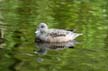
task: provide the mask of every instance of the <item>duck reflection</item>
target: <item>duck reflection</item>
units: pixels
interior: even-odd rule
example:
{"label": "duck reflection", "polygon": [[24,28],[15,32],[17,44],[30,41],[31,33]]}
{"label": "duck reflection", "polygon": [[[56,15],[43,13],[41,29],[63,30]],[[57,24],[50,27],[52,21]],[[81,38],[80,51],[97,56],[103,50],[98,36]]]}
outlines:
{"label": "duck reflection", "polygon": [[48,50],[61,50],[67,48],[74,48],[75,44],[79,43],[75,40],[70,41],[66,42],[54,43],[56,42],[42,42],[41,40],[37,39],[36,42],[37,49],[38,48],[40,49],[34,53],[41,54],[45,55],[46,54]]}

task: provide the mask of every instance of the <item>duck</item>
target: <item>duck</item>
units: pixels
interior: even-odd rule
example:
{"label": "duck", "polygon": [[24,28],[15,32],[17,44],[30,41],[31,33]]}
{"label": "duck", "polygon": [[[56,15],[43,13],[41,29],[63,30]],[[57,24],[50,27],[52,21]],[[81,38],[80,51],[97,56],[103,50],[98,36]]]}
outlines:
{"label": "duck", "polygon": [[81,33],[75,33],[75,32],[62,29],[52,29],[48,28],[47,24],[45,23],[40,23],[37,28],[35,32],[36,36],[36,40],[37,39],[43,42],[56,43],[60,43],[67,42],[71,41],[75,39],[79,36],[83,34]]}

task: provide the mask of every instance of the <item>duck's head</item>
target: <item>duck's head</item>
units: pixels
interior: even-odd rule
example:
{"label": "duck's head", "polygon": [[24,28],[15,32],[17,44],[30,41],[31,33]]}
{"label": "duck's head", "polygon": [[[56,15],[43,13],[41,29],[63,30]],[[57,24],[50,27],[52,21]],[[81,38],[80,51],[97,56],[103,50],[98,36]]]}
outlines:
{"label": "duck's head", "polygon": [[41,33],[46,32],[48,30],[48,26],[44,23],[40,23],[35,33],[36,33],[36,34],[40,32]]}

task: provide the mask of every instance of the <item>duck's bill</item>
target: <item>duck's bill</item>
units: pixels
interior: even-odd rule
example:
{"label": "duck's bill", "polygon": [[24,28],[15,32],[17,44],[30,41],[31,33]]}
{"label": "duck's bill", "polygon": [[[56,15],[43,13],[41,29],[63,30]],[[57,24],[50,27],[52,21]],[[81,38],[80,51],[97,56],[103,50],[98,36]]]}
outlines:
{"label": "duck's bill", "polygon": [[35,31],[35,34],[39,33],[39,31]]}

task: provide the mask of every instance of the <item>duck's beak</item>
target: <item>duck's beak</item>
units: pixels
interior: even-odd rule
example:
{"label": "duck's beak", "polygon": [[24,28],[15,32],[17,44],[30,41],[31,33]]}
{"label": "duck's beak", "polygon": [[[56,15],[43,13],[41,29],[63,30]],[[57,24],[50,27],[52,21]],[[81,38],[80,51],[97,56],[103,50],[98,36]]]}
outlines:
{"label": "duck's beak", "polygon": [[36,32],[35,30],[35,34],[39,33],[38,29]]}

